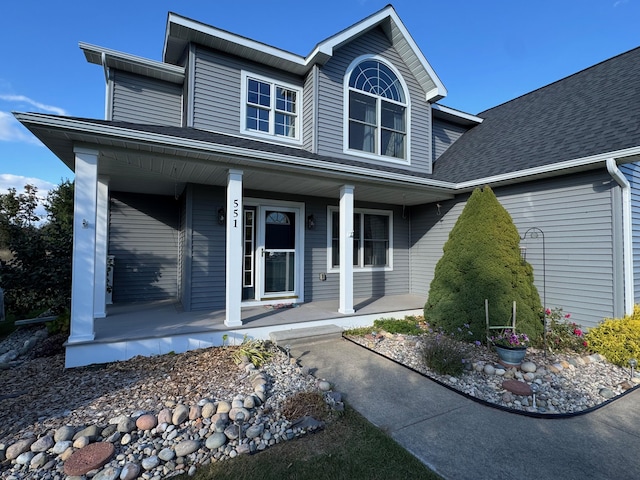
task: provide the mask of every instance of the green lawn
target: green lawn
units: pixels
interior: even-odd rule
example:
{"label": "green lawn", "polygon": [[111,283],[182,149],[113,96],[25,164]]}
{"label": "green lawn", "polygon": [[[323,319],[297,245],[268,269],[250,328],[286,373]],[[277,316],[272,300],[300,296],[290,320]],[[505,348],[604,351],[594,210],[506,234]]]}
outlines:
{"label": "green lawn", "polygon": [[423,479],[434,480],[440,478],[383,432],[371,424],[353,409],[347,407],[344,415],[331,422],[324,431],[276,445],[253,455],[244,455],[200,468],[192,478],[185,475],[176,478],[201,480],[248,479],[258,478],[262,480],[277,479],[315,480],[358,479]]}

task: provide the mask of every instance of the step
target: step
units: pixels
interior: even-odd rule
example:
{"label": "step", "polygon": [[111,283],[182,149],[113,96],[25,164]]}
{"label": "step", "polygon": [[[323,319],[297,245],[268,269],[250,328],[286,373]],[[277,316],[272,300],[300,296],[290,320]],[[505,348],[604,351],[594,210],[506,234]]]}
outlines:
{"label": "step", "polygon": [[319,339],[341,338],[343,329],[336,325],[322,325],[322,326],[292,329],[269,332],[270,339],[277,345],[284,346],[287,342],[311,339],[315,337]]}

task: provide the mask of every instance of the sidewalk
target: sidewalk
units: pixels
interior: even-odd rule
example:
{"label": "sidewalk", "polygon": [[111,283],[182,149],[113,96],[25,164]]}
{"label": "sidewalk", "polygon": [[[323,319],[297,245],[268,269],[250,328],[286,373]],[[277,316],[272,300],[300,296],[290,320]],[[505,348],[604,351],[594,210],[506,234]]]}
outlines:
{"label": "sidewalk", "polygon": [[342,392],[346,401],[371,422],[385,431],[400,444],[445,479],[491,480],[500,479],[572,480],[640,478],[637,446],[640,439],[640,391],[633,392],[591,413],[565,419],[537,419],[506,412],[479,404],[395,363],[343,339],[318,340],[308,338],[290,342],[291,353],[317,377],[330,381],[336,390]]}

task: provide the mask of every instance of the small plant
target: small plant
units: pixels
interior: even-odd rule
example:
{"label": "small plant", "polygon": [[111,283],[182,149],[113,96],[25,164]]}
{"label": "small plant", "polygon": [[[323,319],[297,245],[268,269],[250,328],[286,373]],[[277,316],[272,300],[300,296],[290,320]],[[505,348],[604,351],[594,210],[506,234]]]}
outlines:
{"label": "small plant", "polygon": [[635,305],[634,310],[632,315],[628,315],[620,319],[606,319],[596,327],[590,329],[586,336],[586,340],[590,349],[606,357],[608,361],[614,364],[625,368],[629,366],[629,361],[631,358],[640,359],[640,305]]}
{"label": "small plant", "polygon": [[226,348],[228,340],[228,336],[227,334],[223,334],[222,338],[223,344],[222,346],[225,348]]}
{"label": "small plant", "polygon": [[526,334],[522,333],[518,334],[510,329],[505,329],[503,332],[495,336],[491,336],[489,340],[495,346],[510,348],[527,347],[530,345],[530,339]]}
{"label": "small plant", "polygon": [[451,336],[443,333],[439,333],[428,337],[422,350],[422,358],[426,365],[437,373],[443,375],[459,376],[463,373],[465,366],[465,362],[470,344],[456,340]]}
{"label": "small plant", "polygon": [[424,330],[419,325],[419,320],[417,317],[409,316],[401,320],[393,318],[385,318],[374,320],[374,329],[379,330],[383,330],[389,333],[394,334],[417,335],[423,334]]}
{"label": "small plant", "polygon": [[344,335],[349,336],[355,336],[364,337],[364,336],[372,333],[373,329],[371,326],[367,326],[369,327],[355,327],[350,329],[346,329],[343,333]]}
{"label": "small plant", "polygon": [[[551,352],[571,351],[580,352],[586,351],[589,345],[585,338],[584,332],[581,326],[576,323],[569,320],[571,315],[563,312],[562,308],[557,308],[551,309],[547,308],[545,313],[547,320],[546,347]],[[543,349],[545,345],[544,334],[535,341],[535,346]]]}
{"label": "small plant", "polygon": [[70,311],[66,310],[58,316],[55,320],[46,323],[46,327],[49,335],[54,335],[60,333],[69,335],[70,331]]}
{"label": "small plant", "polygon": [[269,360],[273,355],[269,348],[268,344],[266,342],[259,340],[248,340],[245,335],[243,342],[233,354],[233,359],[236,364],[241,364],[245,359],[257,367],[261,366]]}

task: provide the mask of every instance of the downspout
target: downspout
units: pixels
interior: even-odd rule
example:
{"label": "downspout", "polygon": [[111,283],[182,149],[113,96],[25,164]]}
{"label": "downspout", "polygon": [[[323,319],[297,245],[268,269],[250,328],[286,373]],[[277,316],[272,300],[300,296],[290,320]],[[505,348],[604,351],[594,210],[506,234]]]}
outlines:
{"label": "downspout", "polygon": [[629,182],[621,171],[620,171],[614,158],[608,158],[606,161],[607,170],[612,177],[619,185],[622,191],[623,240],[623,264],[624,288],[624,298],[625,312],[628,316],[633,313],[634,301],[633,253],[632,248],[633,237],[632,236],[631,213],[631,187]]}

